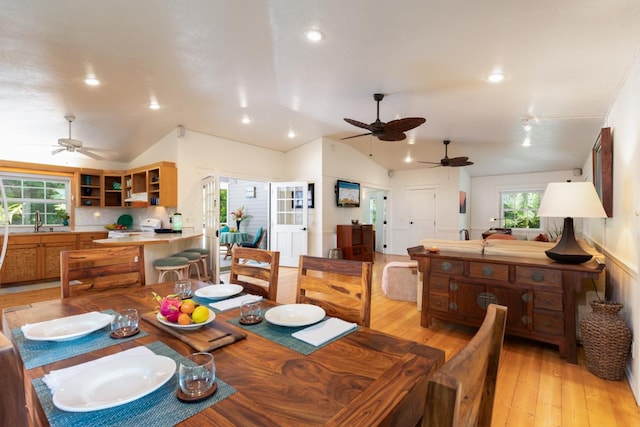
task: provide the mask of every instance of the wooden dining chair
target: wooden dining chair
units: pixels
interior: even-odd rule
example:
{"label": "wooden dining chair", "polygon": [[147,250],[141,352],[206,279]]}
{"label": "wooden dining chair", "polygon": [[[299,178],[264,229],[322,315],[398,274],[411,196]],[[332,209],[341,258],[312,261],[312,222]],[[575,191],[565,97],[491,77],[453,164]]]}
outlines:
{"label": "wooden dining chair", "polygon": [[60,253],[61,290],[62,298],[65,298],[83,293],[100,291],[117,287],[140,286],[145,286],[145,267],[143,246],[122,246],[80,250],[64,251]]}
{"label": "wooden dining chair", "polygon": [[272,301],[276,301],[277,295],[279,268],[279,252],[252,248],[235,247],[232,253],[232,260],[230,274],[230,284],[240,284],[248,293],[260,295]]}
{"label": "wooden dining chair", "polygon": [[28,425],[27,420],[27,411],[25,402],[24,383],[15,352],[16,351],[11,341],[0,331],[0,366],[2,366],[2,375],[0,375],[0,390],[2,390],[2,398],[0,398],[0,425],[5,426],[23,426]]}
{"label": "wooden dining chair", "polygon": [[490,304],[483,322],[477,333],[464,348],[441,367],[429,380],[422,426],[428,427],[476,426],[490,427],[492,417],[498,371],[503,341],[507,311],[507,307]]}
{"label": "wooden dining chair", "polygon": [[328,316],[333,316],[368,327],[370,326],[371,299],[372,265],[370,262],[325,258],[301,255],[299,262],[297,282],[297,302],[317,305],[323,308]]}

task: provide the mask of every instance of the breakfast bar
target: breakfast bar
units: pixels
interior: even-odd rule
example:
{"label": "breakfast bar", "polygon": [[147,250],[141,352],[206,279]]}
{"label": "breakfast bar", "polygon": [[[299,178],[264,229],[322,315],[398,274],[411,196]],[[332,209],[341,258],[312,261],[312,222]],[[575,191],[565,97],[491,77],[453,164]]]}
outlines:
{"label": "breakfast bar", "polygon": [[158,275],[153,266],[153,261],[160,258],[166,257],[192,247],[202,247],[203,232],[184,229],[181,233],[162,233],[148,232],[133,234],[115,238],[100,239],[92,241],[99,246],[119,246],[140,245],[144,245],[145,271],[145,275],[147,282],[152,283],[156,282]]}

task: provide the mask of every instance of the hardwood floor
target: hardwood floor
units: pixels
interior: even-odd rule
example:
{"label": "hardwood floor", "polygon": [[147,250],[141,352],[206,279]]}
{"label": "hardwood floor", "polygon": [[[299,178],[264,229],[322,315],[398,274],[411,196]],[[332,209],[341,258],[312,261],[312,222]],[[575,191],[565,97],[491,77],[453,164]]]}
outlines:
{"label": "hardwood floor", "polygon": [[[627,381],[611,381],[603,380],[590,373],[585,367],[584,354],[580,347],[577,365],[567,363],[559,357],[557,349],[553,346],[508,336],[505,339],[498,382],[493,421],[493,426],[558,426],[601,427],[616,426],[621,427],[640,426],[640,410],[635,401]],[[463,348],[475,332],[473,328],[435,321],[431,328],[421,328],[420,315],[415,303],[390,300],[383,295],[380,287],[382,270],[386,262],[408,260],[407,256],[384,256],[377,253],[373,276],[371,328],[443,349],[446,353],[447,360]],[[1,295],[0,308],[10,307],[43,300],[59,298],[60,292],[58,288]],[[279,274],[278,302],[291,303],[295,301],[296,269],[282,267]]]}

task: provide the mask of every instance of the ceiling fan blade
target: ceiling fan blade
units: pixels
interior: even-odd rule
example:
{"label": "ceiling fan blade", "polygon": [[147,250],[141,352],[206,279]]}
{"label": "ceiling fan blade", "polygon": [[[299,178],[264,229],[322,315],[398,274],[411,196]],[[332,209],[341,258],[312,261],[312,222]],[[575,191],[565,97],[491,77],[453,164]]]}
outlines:
{"label": "ceiling fan blade", "polygon": [[406,139],[406,135],[403,133],[387,133],[385,128],[385,133],[378,135],[376,135],[379,140],[384,141],[400,141]]}
{"label": "ceiling fan blade", "polygon": [[77,148],[76,151],[87,156],[92,158],[96,160],[104,160],[104,157],[92,152],[85,148]]}
{"label": "ceiling fan blade", "polygon": [[472,165],[475,163],[466,160],[465,161],[451,162],[450,161],[449,166],[454,167],[460,167]]}
{"label": "ceiling fan blade", "polygon": [[59,148],[54,150],[50,153],[53,155],[54,155],[66,150],[66,148]]}
{"label": "ceiling fan blade", "polygon": [[343,140],[355,138],[363,136],[370,135],[373,133],[371,132],[367,132],[369,133],[365,133],[356,135],[343,138],[340,139]]}
{"label": "ceiling fan blade", "polygon": [[411,117],[409,118],[404,118],[390,121],[386,123],[384,129],[386,133],[402,133],[415,128],[426,122],[426,119],[417,117]]}
{"label": "ceiling fan blade", "polygon": [[441,166],[441,162],[437,162],[421,161],[416,161],[419,163],[427,164],[431,164]]}
{"label": "ceiling fan blade", "polygon": [[344,120],[348,123],[357,127],[358,127],[372,131],[374,130],[374,127],[372,125],[368,124],[362,122],[347,118],[344,118]]}

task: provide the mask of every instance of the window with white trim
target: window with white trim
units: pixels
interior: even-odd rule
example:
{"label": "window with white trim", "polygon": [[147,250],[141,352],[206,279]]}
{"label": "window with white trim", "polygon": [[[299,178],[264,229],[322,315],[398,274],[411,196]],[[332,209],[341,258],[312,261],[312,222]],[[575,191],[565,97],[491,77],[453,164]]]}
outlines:
{"label": "window with white trim", "polygon": [[10,227],[22,226],[35,224],[36,211],[39,211],[41,220],[43,226],[62,225],[65,221],[65,216],[69,210],[70,204],[70,178],[42,175],[18,174],[3,172],[2,177],[6,195],[8,208],[7,218],[4,218],[4,210],[0,211],[0,223],[8,222]]}
{"label": "window with white trim", "polygon": [[505,228],[520,229],[542,229],[541,219],[538,215],[538,211],[543,192],[542,190],[535,190],[531,191],[500,191],[501,203],[501,218]]}

